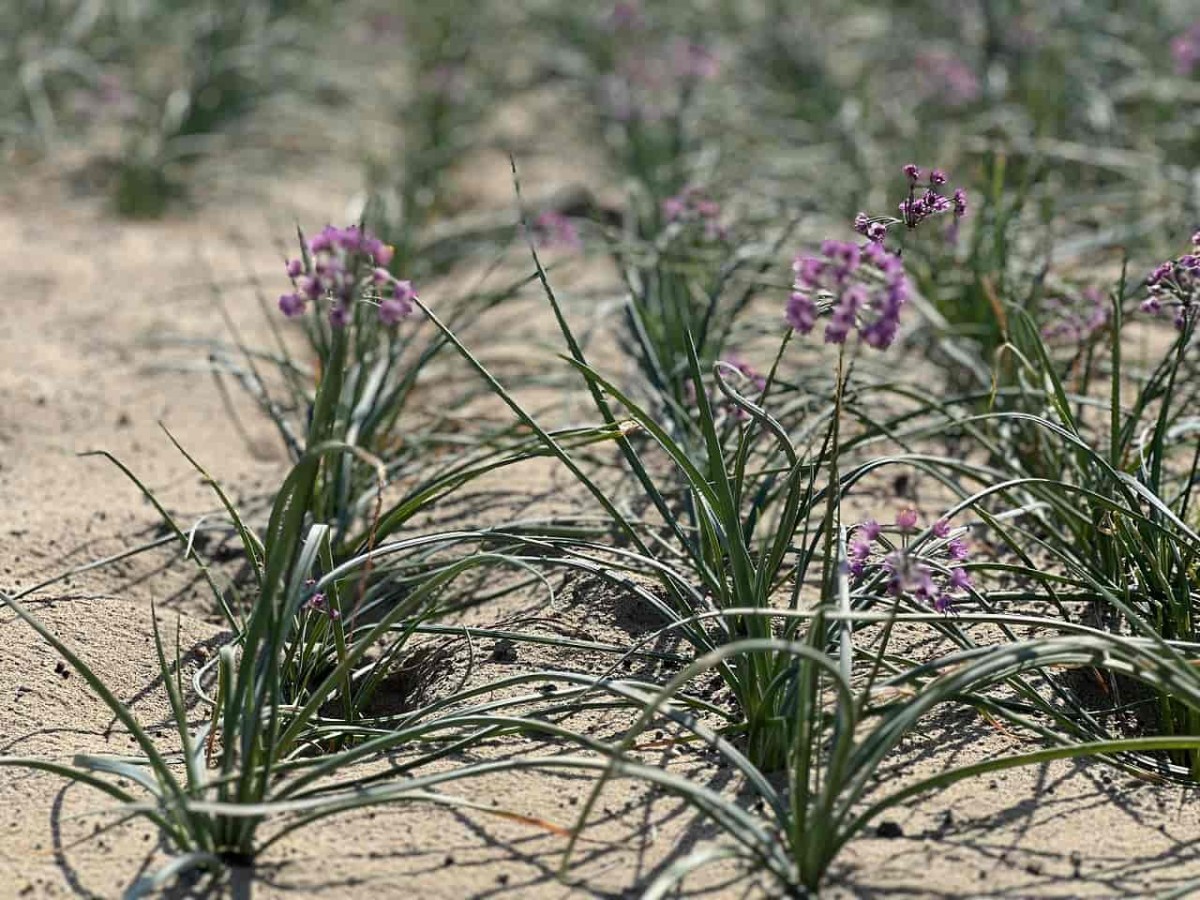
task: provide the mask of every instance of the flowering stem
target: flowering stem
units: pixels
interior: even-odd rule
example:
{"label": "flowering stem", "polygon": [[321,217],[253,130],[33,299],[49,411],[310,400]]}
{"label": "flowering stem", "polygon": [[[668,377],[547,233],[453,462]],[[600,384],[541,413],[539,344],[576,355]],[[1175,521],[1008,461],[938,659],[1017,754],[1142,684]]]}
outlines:
{"label": "flowering stem", "polygon": [[838,522],[840,507],[840,474],[838,462],[839,452],[840,423],[845,383],[844,373],[845,361],[845,343],[839,346],[835,391],[835,405],[831,429],[831,443],[829,457],[829,483],[826,499],[824,558],[824,567],[822,575],[822,595],[820,604],[822,608],[835,594],[836,567],[832,565],[834,557],[834,535]]}

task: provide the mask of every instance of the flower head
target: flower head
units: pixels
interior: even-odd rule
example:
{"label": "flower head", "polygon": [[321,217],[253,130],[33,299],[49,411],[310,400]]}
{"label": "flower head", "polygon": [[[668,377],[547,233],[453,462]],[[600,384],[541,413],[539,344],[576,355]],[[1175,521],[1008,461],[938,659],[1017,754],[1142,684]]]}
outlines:
{"label": "flower head", "polygon": [[[888,216],[871,216],[864,212],[858,213],[854,220],[854,230],[881,246],[885,242],[889,228],[902,223],[911,230],[929,218],[953,212],[955,227],[958,219],[966,215],[968,204],[966,193],[962,188],[957,188],[949,198],[942,192],[948,182],[948,176],[940,169],[931,170],[926,181],[922,182],[922,169],[914,164],[907,164],[901,168],[907,182],[908,194],[898,205],[899,218]],[[957,238],[957,226],[947,236],[953,243]]]}
{"label": "flower head", "polygon": [[[847,569],[856,584],[861,583],[871,568],[885,575],[886,591],[896,597],[906,597],[946,614],[974,586],[970,573],[960,565],[956,565],[965,555],[957,557],[947,551],[956,543],[965,550],[965,544],[956,539],[932,552],[922,552],[919,545],[898,547],[880,558],[872,556],[872,545],[883,530],[872,520],[855,526],[853,539],[847,545]],[[917,516],[916,510],[904,509],[897,516],[896,524],[903,532],[915,531]],[[944,537],[950,528],[946,520],[939,520],[931,527],[936,536]]]}
{"label": "flower head", "polygon": [[296,293],[281,296],[279,306],[284,315],[295,316],[304,312],[307,301],[318,303],[327,302],[329,323],[336,328],[344,327],[350,322],[355,304],[362,300],[376,301],[380,320],[390,326],[411,313],[415,295],[409,282],[396,280],[386,268],[394,257],[394,248],[358,226],[340,228],[329,225],[306,242],[307,255],[286,262],[286,271],[296,287]]}
{"label": "flower head", "polygon": [[[933,170],[926,185],[922,185],[919,181],[919,169],[911,165],[903,167],[909,183],[908,197],[899,204],[900,218],[909,229],[916,228],[924,219],[952,211],[957,218],[966,214],[967,202],[965,191],[960,188],[956,189],[952,199],[945,197],[939,190],[947,184],[947,176],[940,170]],[[913,169],[918,173],[918,177],[914,178],[912,174]],[[921,187],[925,189],[918,195],[917,189]]]}
{"label": "flower head", "polygon": [[284,315],[290,318],[301,315],[305,309],[305,299],[297,293],[288,293],[280,296],[278,303],[280,309]]}
{"label": "flower head", "polygon": [[1181,329],[1196,318],[1196,314],[1200,307],[1200,231],[1192,236],[1193,252],[1184,254],[1174,259],[1163,262],[1146,277],[1146,283],[1148,295],[1141,305],[1142,311],[1154,313],[1166,310],[1173,314],[1176,326]]}
{"label": "flower head", "polygon": [[830,317],[824,335],[827,343],[843,343],[855,330],[866,344],[877,349],[884,349],[892,343],[898,330],[900,312],[911,292],[901,261],[879,243],[869,242],[863,247],[850,242],[827,240],[821,245],[821,256],[798,256],[794,263],[795,285],[787,309],[787,323],[802,334],[811,331],[820,311],[829,311]]}
{"label": "flower head", "polygon": [[965,591],[973,586],[973,581],[968,571],[962,567],[955,567],[950,570],[949,585],[955,589]]}
{"label": "flower head", "polygon": [[340,618],[339,611],[330,605],[325,594],[320,592],[312,594],[303,607],[310,612],[328,616],[331,620],[336,620]]}

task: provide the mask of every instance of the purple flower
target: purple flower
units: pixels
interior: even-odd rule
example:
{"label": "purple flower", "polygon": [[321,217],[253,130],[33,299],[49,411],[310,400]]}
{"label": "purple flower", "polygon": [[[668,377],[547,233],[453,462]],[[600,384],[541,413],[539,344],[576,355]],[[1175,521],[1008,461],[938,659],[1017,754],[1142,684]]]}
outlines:
{"label": "purple flower", "polygon": [[965,541],[960,538],[954,538],[949,541],[946,546],[946,550],[950,558],[958,561],[965,560],[969,555],[969,549]]}
{"label": "purple flower", "polygon": [[377,239],[371,239],[369,244],[366,250],[378,266],[385,267],[389,265],[394,257],[395,250],[393,246],[384,243]]}
{"label": "purple flower", "polygon": [[824,333],[826,343],[842,344],[855,329],[867,345],[880,349],[890,346],[897,332],[900,312],[909,295],[908,282],[901,262],[880,244],[871,242],[862,247],[850,242],[827,240],[821,244],[821,257],[805,256],[797,257],[793,265],[795,276],[794,292],[788,306],[787,317],[790,326],[803,333],[810,332],[818,312],[817,301],[821,297],[822,307],[832,315]]}
{"label": "purple flower", "polygon": [[386,325],[390,326],[394,325],[411,314],[413,308],[411,303],[402,300],[396,297],[390,297],[380,301],[378,312],[380,321]]}
{"label": "purple flower", "polygon": [[817,315],[817,309],[810,296],[801,292],[797,291],[792,293],[786,308],[786,321],[789,326],[802,334],[808,334],[814,327]]}
{"label": "purple flower", "polygon": [[703,232],[706,240],[724,240],[727,236],[727,229],[719,223],[721,204],[707,197],[698,188],[690,187],[676,195],[663,200],[661,207],[664,219],[668,222],[677,222],[694,225],[703,225]]}
{"label": "purple flower", "polygon": [[970,574],[965,568],[959,567],[950,569],[949,584],[954,590],[965,591],[973,586],[973,581]]}
{"label": "purple flower", "polygon": [[953,205],[955,217],[960,218],[966,214],[967,210],[967,201],[965,191],[961,188],[957,188],[953,195]]}
{"label": "purple flower", "polygon": [[319,592],[313,594],[305,604],[305,608],[310,612],[327,616],[332,620],[337,620],[341,617],[338,610],[333,608],[328,602],[325,594]]}
{"label": "purple flower", "polygon": [[297,293],[290,293],[281,295],[279,299],[279,307],[283,314],[289,318],[298,316],[304,313],[306,303],[305,299]]}
{"label": "purple flower", "polygon": [[824,332],[824,341],[828,344],[843,344],[850,334],[852,323],[844,319],[834,318],[827,325]]}
{"label": "purple flower", "polygon": [[872,542],[878,539],[882,532],[882,527],[873,519],[863,523],[858,526],[861,533],[865,540]]}
{"label": "purple flower", "polygon": [[915,530],[918,520],[918,515],[915,509],[909,508],[905,508],[898,513],[896,519],[896,526],[903,532],[911,532]]}
{"label": "purple flower", "polygon": [[1042,335],[1048,340],[1064,339],[1069,345],[1076,346],[1082,345],[1107,324],[1109,319],[1109,307],[1104,292],[1090,286],[1074,297],[1049,297],[1044,302],[1044,308],[1048,323],[1042,327]]}
{"label": "purple flower", "polygon": [[915,185],[919,180],[921,176],[921,171],[919,167],[911,163],[903,166],[903,172],[910,183]]}
{"label": "purple flower", "polygon": [[888,589],[893,595],[907,594],[924,601],[931,601],[937,595],[937,588],[931,569],[909,554],[901,550],[891,554],[884,560],[884,567],[890,573]]}
{"label": "purple flower", "polygon": [[1191,74],[1200,58],[1200,19],[1196,19],[1187,30],[1173,38],[1170,45],[1171,53],[1174,60],[1176,73],[1182,76],[1187,76]]}
{"label": "purple flower", "polygon": [[537,216],[534,222],[533,229],[541,244],[548,247],[558,246],[574,250],[582,246],[578,231],[574,223],[566,216],[555,210],[545,210]]}
{"label": "purple flower", "polygon": [[946,184],[947,176],[939,170],[934,170],[924,191],[919,197],[914,190],[921,185],[910,175],[910,165],[903,169],[909,181],[909,196],[898,204],[901,219],[910,230],[926,219],[953,210],[956,217],[965,215],[967,204],[965,192],[960,188],[955,190],[952,201],[937,190]]}
{"label": "purple flower", "polygon": [[303,312],[308,299],[319,304],[328,303],[328,319],[333,328],[342,328],[350,322],[355,304],[361,301],[378,301],[380,319],[390,326],[411,313],[414,294],[410,282],[397,280],[386,268],[394,257],[394,249],[357,225],[344,228],[328,225],[306,242],[307,258],[312,262],[307,272],[302,258],[286,261],[286,272],[296,286],[296,293],[281,296],[279,303],[284,315],[295,316]]}
{"label": "purple flower", "polygon": [[393,326],[411,314],[414,308],[413,299],[417,296],[410,281],[397,280],[389,277],[388,288],[390,295],[382,298],[379,303],[378,312],[380,321],[387,326]]}
{"label": "purple flower", "polygon": [[944,519],[939,519],[932,525],[932,532],[935,537],[942,539],[949,537],[951,526],[948,520]]}
{"label": "purple flower", "polygon": [[[1183,329],[1193,319],[1200,306],[1200,253],[1194,252],[1185,254],[1162,263],[1154,269],[1146,279],[1148,296],[1141,304],[1142,311],[1154,313],[1166,310],[1171,313],[1178,328]],[[1200,233],[1192,235],[1193,247],[1200,251],[1200,245],[1196,240]]]}

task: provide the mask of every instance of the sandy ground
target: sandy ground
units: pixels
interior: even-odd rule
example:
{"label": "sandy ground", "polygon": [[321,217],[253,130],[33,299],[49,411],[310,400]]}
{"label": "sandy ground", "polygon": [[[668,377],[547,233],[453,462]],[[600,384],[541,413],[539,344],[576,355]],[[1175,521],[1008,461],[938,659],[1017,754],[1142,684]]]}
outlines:
{"label": "sandy ground", "polygon": [[[245,408],[252,442],[239,440],[210,377],[181,369],[204,358],[202,342],[227,334],[208,297],[208,268],[234,283],[244,275],[241,259],[270,286],[279,283],[279,249],[297,219],[312,228],[344,216],[344,199],[355,191],[354,172],[319,170],[282,176],[258,193],[230,191],[192,213],[145,225],[114,221],[97,198],[76,196],[50,171],[7,185],[0,213],[0,268],[7,276],[0,318],[0,585],[13,590],[138,541],[130,535],[153,533],[155,513],[113,465],[80,452],[108,449],[135,470],[184,521],[213,505],[197,477],[159,429],[160,421],[236,495],[250,495],[278,476],[284,465],[269,428]],[[851,844],[834,871],[830,897],[1111,897],[1160,895],[1200,878],[1200,818],[1193,791],[1141,782],[1099,763],[1061,763],[962,784],[888,815],[890,838],[870,834]],[[254,874],[254,893],[264,897],[633,897],[671,853],[712,839],[711,831],[661,796],[646,806],[646,789],[622,782],[612,788],[570,883],[553,877],[564,840],[552,830],[490,814],[404,805],[339,817],[281,844]],[[186,564],[160,553],[72,579],[41,593],[33,608],[106,679],[146,723],[164,724],[168,715],[151,644],[150,604],[180,611],[188,665],[222,639]],[[105,831],[107,799],[46,775],[0,768],[0,897],[115,897],[163,854],[148,826],[134,822]],[[0,612],[0,753],[68,758],[77,751],[121,752],[130,741],[79,677],[63,670],[52,651],[9,612]],[[1018,739],[966,714],[938,718],[897,752],[886,778],[905,779],[1019,748]],[[470,784],[470,799],[546,822],[568,826],[588,784],[577,776],[505,775]],[[597,639],[628,640],[629,630],[600,599],[567,597],[537,608],[538,615],[565,623],[589,621]],[[251,342],[265,340],[264,322],[246,292],[230,291],[233,313]],[[552,467],[540,466],[519,476],[531,495],[554,488]],[[744,896],[747,886],[723,887],[711,875],[695,896]],[[714,780],[700,760],[674,758],[663,763]],[[498,197],[507,191],[507,172],[499,165],[489,178]],[[323,186],[310,196],[294,189],[304,183]]]}

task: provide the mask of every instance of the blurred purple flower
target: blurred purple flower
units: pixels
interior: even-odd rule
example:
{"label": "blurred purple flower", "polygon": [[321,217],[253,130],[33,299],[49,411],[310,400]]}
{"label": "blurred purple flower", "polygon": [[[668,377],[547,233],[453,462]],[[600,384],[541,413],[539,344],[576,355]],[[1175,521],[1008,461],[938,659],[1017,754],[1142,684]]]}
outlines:
{"label": "blurred purple flower", "polygon": [[285,316],[289,317],[295,317],[300,315],[304,312],[306,299],[295,293],[281,295],[278,302],[279,307]]}
{"label": "blurred purple flower", "polygon": [[977,100],[982,94],[979,80],[972,69],[961,59],[948,51],[924,50],[916,53],[913,60],[917,83],[917,94],[922,101],[936,101],[951,107],[965,106]]}
{"label": "blurred purple flower", "polygon": [[664,219],[668,222],[695,223],[702,224],[705,239],[710,241],[725,240],[728,236],[728,230],[720,221],[721,207],[719,203],[706,196],[698,187],[688,187],[676,195],[662,201],[661,208]]}
{"label": "blurred purple flower", "polygon": [[1106,325],[1109,319],[1109,307],[1104,293],[1095,287],[1088,287],[1075,297],[1057,296],[1047,298],[1042,305],[1048,322],[1042,327],[1042,335],[1049,341],[1062,340],[1069,345],[1076,346],[1083,344]]}
{"label": "blurred purple flower", "polygon": [[570,249],[579,249],[582,244],[577,228],[573,221],[561,213],[555,210],[545,210],[536,217],[533,224],[533,232],[541,245],[549,247],[562,247]]}
{"label": "blurred purple flower", "polygon": [[965,568],[959,567],[950,569],[949,586],[957,590],[965,591],[974,585],[970,574]]}
{"label": "blurred purple flower", "polygon": [[1200,19],[1197,19],[1183,32],[1172,39],[1170,46],[1172,56],[1174,60],[1176,73],[1182,76],[1187,76],[1191,75],[1200,59]]}

